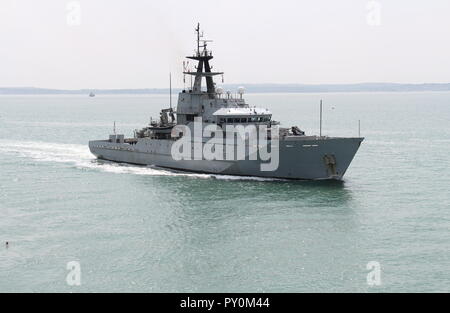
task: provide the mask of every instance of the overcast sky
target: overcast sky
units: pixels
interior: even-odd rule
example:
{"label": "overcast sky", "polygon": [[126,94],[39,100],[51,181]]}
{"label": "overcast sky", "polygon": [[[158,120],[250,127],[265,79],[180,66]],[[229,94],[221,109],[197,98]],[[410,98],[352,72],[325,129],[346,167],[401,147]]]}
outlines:
{"label": "overcast sky", "polygon": [[215,71],[225,71],[225,83],[303,83],[308,84],[329,83],[388,82],[450,82],[450,0],[380,0],[376,1],[360,0],[278,0],[274,1],[252,0],[162,1],[142,0],[83,0],[77,1],[55,0],[0,0],[0,87],[23,86],[75,89],[82,88],[129,88],[168,87],[168,72],[172,72],[174,86],[182,86],[182,62],[185,55],[192,54],[195,46],[194,26],[200,22],[206,38],[214,40],[210,45],[215,57],[212,62]]}

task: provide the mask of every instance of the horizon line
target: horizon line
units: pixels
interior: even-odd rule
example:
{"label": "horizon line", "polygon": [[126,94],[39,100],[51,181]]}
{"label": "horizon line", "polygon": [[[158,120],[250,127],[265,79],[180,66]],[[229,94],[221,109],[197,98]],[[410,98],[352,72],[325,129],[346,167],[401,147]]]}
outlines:
{"label": "horizon line", "polygon": [[[414,86],[423,85],[446,85],[450,84],[450,82],[413,82],[415,83],[407,82],[367,82],[345,83],[277,83],[273,82],[257,83],[233,83],[215,84],[218,86],[233,86],[237,85],[260,86],[270,85],[283,86],[344,86],[367,85],[410,85]],[[102,88],[90,88],[86,87],[78,88],[41,87],[31,86],[0,86],[0,89],[35,89],[58,90],[60,91],[65,90],[71,91],[86,90],[132,90],[153,89],[151,90],[160,89],[169,89],[169,87],[128,87],[112,88],[108,87]],[[171,88],[184,89],[183,87],[173,87]]]}
{"label": "horizon line", "polygon": [[[400,83],[378,82],[364,82],[360,83],[342,83],[314,84],[292,83],[250,83],[252,84],[238,83],[223,84],[219,85],[230,89],[242,86],[250,93],[266,93],[289,92],[297,93],[326,92],[346,92],[405,91],[450,91],[450,83]],[[61,89],[23,86],[19,87],[0,87],[0,94],[4,95],[11,94],[79,94],[90,92],[107,94],[134,93],[140,94],[153,93],[167,93],[170,88],[153,87],[137,88],[92,88],[70,89]],[[177,92],[188,89],[178,87],[172,87]]]}

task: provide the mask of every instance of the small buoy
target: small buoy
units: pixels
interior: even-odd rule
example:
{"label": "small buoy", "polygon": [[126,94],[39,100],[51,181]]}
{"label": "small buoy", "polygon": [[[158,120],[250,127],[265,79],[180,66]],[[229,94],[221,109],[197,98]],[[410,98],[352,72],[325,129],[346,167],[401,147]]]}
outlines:
{"label": "small buoy", "polygon": [[9,242],[7,240],[5,246],[6,244],[6,248],[10,247],[9,246]]}

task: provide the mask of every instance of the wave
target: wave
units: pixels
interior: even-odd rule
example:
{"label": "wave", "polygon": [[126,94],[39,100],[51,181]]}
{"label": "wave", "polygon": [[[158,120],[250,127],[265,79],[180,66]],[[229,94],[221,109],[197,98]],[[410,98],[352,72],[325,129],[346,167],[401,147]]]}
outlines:
{"label": "wave", "polygon": [[67,164],[79,169],[89,169],[118,174],[127,174],[157,176],[183,176],[192,178],[207,179],[232,180],[272,181],[276,181],[280,179],[245,176],[237,176],[214,174],[203,174],[173,171],[152,166],[142,166],[98,160],[91,154],[87,145],[54,143],[30,141],[22,141],[0,140],[0,153],[18,155],[19,157],[31,159],[39,162],[58,163]]}

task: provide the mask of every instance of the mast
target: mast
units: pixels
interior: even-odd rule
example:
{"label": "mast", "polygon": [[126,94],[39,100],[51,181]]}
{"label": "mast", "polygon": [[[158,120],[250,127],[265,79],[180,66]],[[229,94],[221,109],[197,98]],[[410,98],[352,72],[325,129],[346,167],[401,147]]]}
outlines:
{"label": "mast", "polygon": [[197,34],[197,56],[200,56],[200,22],[199,24],[198,22],[197,27],[195,30]]}
{"label": "mast", "polygon": [[322,100],[320,100],[320,123],[319,136],[322,137]]}
{"label": "mast", "polygon": [[195,28],[197,40],[197,49],[194,56],[187,56],[188,59],[192,59],[198,61],[198,64],[195,71],[186,71],[182,73],[186,74],[191,75],[195,77],[194,84],[191,90],[195,93],[201,93],[201,85],[202,77],[206,78],[207,93],[210,98],[215,98],[215,88],[213,80],[213,76],[218,75],[222,75],[224,72],[211,72],[211,67],[209,62],[213,57],[211,51],[207,50],[207,42],[212,42],[209,40],[199,39],[203,37],[203,33],[200,33],[200,24],[198,23],[196,28]]}
{"label": "mast", "polygon": [[170,99],[169,101],[171,111],[172,109],[172,92],[171,77],[171,71],[169,74],[169,94]]}

